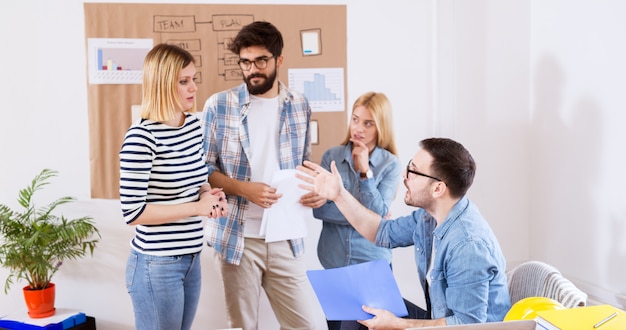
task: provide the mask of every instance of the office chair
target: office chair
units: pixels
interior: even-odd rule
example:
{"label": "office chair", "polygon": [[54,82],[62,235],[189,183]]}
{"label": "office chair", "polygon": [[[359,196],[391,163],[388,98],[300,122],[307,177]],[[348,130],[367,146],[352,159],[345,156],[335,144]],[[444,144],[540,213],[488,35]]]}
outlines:
{"label": "office chair", "polygon": [[546,297],[555,300],[567,308],[579,307],[586,306],[587,300],[587,294],[580,290],[570,281],[563,277],[559,271],[551,265],[538,261],[528,261],[514,268],[507,273],[509,291],[511,299],[511,304],[515,304],[519,300],[529,297]]}

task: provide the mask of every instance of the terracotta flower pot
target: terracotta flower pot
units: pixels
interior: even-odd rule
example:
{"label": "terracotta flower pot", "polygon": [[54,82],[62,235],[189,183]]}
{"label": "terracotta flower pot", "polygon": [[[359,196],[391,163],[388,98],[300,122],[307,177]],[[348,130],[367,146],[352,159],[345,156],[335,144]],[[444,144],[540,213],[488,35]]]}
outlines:
{"label": "terracotta flower pot", "polygon": [[23,290],[25,300],[28,310],[28,315],[33,318],[42,318],[51,316],[55,314],[55,309],[54,305],[55,299],[55,284],[50,282],[44,290],[33,290],[28,286],[24,287]]}

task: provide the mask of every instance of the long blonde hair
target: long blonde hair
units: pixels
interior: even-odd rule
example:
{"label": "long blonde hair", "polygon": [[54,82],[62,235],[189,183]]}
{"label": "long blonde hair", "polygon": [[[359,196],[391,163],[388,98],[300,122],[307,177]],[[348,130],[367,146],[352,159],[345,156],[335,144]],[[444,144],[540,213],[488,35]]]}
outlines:
{"label": "long blonde hair", "polygon": [[[178,109],[182,108],[182,103],[177,88],[179,81],[179,75],[182,69],[186,67],[191,63],[195,63],[194,57],[187,51],[179,46],[161,43],[157,45],[149,51],[145,58],[143,66],[142,103],[140,116],[144,119],[148,119],[160,122],[164,122],[174,117]],[[195,112],[197,108],[195,100],[191,109],[185,109],[189,112]]]}
{"label": "long blonde hair", "polygon": [[[377,146],[387,150],[392,154],[397,155],[397,149],[393,132],[392,122],[393,124],[391,103],[384,93],[368,92],[359,97],[354,103],[352,109],[352,113],[358,106],[363,106],[370,111],[376,124],[377,134]],[[351,137],[351,133],[349,129],[346,137],[342,144],[347,145],[350,141]]]}

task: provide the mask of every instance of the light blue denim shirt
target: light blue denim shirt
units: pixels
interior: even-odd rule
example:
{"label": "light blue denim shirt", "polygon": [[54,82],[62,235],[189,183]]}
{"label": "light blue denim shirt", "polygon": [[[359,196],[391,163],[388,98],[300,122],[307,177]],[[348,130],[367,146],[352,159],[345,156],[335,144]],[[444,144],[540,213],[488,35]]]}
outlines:
{"label": "light blue denim shirt", "polygon": [[[342,145],[331,148],[324,153],[321,164],[325,169],[330,170],[330,163],[334,160],[342,178],[344,187],[363,205],[384,217],[389,211],[390,206],[395,196],[402,172],[402,166],[397,156],[382,148],[376,147],[370,155],[369,166],[373,173],[373,178],[361,180],[358,173],[354,169],[352,154],[352,142],[346,145]],[[392,254],[390,249],[377,246],[358,233],[350,224],[332,201],[328,201],[324,206],[313,210],[314,217],[324,221],[318,244],[318,258],[324,268],[335,268],[380,259],[385,259],[390,263]]]}
{"label": "light blue denim shirt", "polygon": [[431,272],[430,294],[433,318],[445,318],[448,325],[502,321],[511,306],[505,271],[506,263],[498,242],[490,227],[477,208],[467,197],[463,197],[454,206],[443,223],[438,227],[435,219],[422,209],[415,210],[412,214],[390,221],[383,221],[379,227],[376,239],[378,245],[390,248],[414,245],[416,263],[422,287],[425,288],[427,268],[430,263],[432,243],[435,249],[433,268]]}

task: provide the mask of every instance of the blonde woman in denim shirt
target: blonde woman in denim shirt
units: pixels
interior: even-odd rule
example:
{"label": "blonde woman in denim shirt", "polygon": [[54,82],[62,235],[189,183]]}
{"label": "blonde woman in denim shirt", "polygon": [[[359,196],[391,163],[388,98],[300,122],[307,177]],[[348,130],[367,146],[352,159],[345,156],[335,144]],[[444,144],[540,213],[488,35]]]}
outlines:
{"label": "blonde woman in denim shirt", "polygon": [[466,195],[473,181],[476,168],[474,160],[468,151],[459,143],[447,138],[429,138],[421,141],[419,150],[407,165],[404,181],[406,188],[405,203],[418,208],[409,215],[386,221],[379,215],[362,206],[342,185],[340,174],[335,164],[331,164],[331,173],[314,163],[306,162],[297,169],[315,178],[298,175],[300,179],[315,186],[300,185],[328,199],[333,200],[352,225],[365,237],[380,246],[391,248],[409,246],[414,246],[415,260],[427,303],[427,312],[401,319],[388,311],[363,305],[364,311],[374,316],[370,319],[358,321],[364,326],[371,329],[403,329],[417,327],[493,322],[502,321],[511,306],[506,277],[506,263],[498,241],[487,222]]}
{"label": "blonde woman in denim shirt", "polygon": [[[383,93],[367,92],[359,97],[354,103],[349,127],[346,138],[341,145],[330,148],[323,156],[321,166],[330,171],[330,164],[334,161],[342,178],[344,187],[364,206],[383,217],[387,217],[401,179],[402,167],[398,157],[392,127],[392,109],[390,101]],[[314,217],[324,221],[317,248],[318,257],[324,269],[335,268],[380,259],[384,259],[391,263],[391,249],[378,246],[366,239],[354,229],[332,201],[328,201],[321,207],[313,210]],[[339,329],[341,321],[328,321],[329,330]]]}

